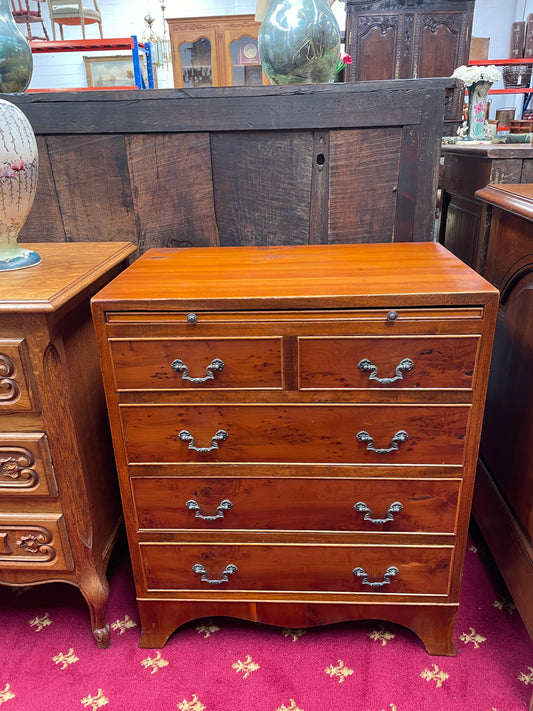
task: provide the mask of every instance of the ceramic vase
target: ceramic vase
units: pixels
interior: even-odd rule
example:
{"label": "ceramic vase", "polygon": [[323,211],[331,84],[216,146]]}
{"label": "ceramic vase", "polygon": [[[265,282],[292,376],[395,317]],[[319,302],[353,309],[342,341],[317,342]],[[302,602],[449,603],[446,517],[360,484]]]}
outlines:
{"label": "ceramic vase", "polygon": [[34,266],[40,262],[41,258],[36,252],[21,248],[17,243],[18,235],[28,216],[33,204],[37,185],[38,169],[38,152],[34,133],[28,120],[22,111],[10,102],[0,98],[0,271],[6,271]]}
{"label": "ceramic vase", "polygon": [[0,0],[0,93],[16,93],[25,91],[30,82],[33,69],[33,62],[31,49],[29,43],[18,28],[11,11],[8,0]]}
{"label": "ceramic vase", "polygon": [[487,104],[490,88],[493,82],[483,81],[479,81],[468,86],[467,132],[466,137],[469,140],[482,140],[486,139],[484,128]]}
{"label": "ceramic vase", "polygon": [[340,31],[337,21],[326,0],[271,0],[259,31],[258,44],[261,66],[272,84],[327,83],[333,80],[339,54],[340,40]]}

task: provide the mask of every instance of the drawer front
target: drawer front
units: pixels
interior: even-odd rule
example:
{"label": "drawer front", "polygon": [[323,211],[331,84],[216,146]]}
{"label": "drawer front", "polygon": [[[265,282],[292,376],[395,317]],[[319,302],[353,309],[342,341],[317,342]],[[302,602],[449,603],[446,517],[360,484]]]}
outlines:
{"label": "drawer front", "polygon": [[18,568],[26,570],[34,569],[39,570],[74,570],[72,557],[68,543],[64,521],[62,514],[0,514],[0,568]]}
{"label": "drawer front", "polygon": [[17,495],[22,497],[43,496],[57,496],[57,488],[46,435],[42,433],[0,433],[0,495]]}
{"label": "drawer front", "polygon": [[427,548],[412,546],[388,548],[384,546],[317,545],[255,544],[217,545],[154,543],[140,543],[140,551],[147,591],[179,590],[208,591],[317,591],[379,594],[447,594],[452,552],[452,547]]}
{"label": "drawer front", "polygon": [[370,338],[348,337],[325,338],[317,337],[298,338],[299,370],[299,385],[301,389],[334,388],[471,389],[479,342],[478,336],[419,338],[398,338],[390,336]]}
{"label": "drawer front", "polygon": [[374,479],[240,478],[132,477],[130,482],[139,530],[206,529],[342,531],[364,531],[454,533],[460,482],[456,480],[396,479]]}
{"label": "drawer front", "polygon": [[282,351],[280,338],[266,338],[148,339],[136,338],[132,339],[110,339],[110,346],[117,388],[121,390],[202,389],[254,389],[261,388],[282,389]]}
{"label": "drawer front", "polygon": [[184,462],[256,462],[344,463],[396,465],[415,464],[462,465],[465,446],[469,406],[367,405],[279,405],[120,405],[125,444],[129,463]]}
{"label": "drawer front", "polygon": [[26,341],[22,339],[0,339],[0,413],[37,411],[38,409],[33,391],[31,387],[31,366]]}

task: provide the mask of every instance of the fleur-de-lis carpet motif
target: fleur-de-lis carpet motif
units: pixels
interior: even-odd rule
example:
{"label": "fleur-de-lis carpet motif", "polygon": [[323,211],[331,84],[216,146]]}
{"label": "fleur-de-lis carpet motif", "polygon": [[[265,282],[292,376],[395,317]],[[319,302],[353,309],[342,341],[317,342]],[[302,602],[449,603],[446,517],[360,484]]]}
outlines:
{"label": "fleur-de-lis carpet motif", "polygon": [[[91,631],[89,610],[78,588],[58,583],[19,589],[0,584],[0,711],[199,711],[439,711],[527,711],[533,690],[533,645],[511,600],[483,547],[483,541],[470,536],[473,550],[467,550],[454,642],[458,652],[455,657],[430,657],[421,641],[412,631],[386,620],[373,619],[306,628],[278,627],[221,617],[192,619],[174,632],[161,650],[140,648],[141,633],[131,569],[125,548],[117,548],[109,567],[110,596],[106,612],[111,629],[110,648],[98,649]],[[318,617],[320,605],[312,602],[309,610]],[[238,600],[239,609],[249,603]]]}
{"label": "fleur-de-lis carpet motif", "polygon": [[336,677],[340,683],[344,682],[346,678],[354,674],[354,670],[347,667],[342,660],[338,660],[337,666],[332,664],[325,669],[326,674],[334,678]]}

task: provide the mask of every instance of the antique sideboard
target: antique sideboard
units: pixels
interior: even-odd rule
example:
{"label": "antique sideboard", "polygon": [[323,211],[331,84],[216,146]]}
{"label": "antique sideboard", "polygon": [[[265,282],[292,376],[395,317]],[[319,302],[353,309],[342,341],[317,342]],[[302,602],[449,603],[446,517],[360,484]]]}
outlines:
{"label": "antique sideboard", "polygon": [[498,296],[496,289],[435,242],[362,245],[318,245],[150,250],[92,298],[92,303],[141,620],[143,647],[161,647],[177,626],[197,617],[222,615],[293,627],[369,618],[391,620],[415,630],[431,654],[454,654],[454,632]]}
{"label": "antique sideboard", "polygon": [[40,159],[39,182],[34,206],[20,238],[27,241],[105,241],[111,238],[135,241],[141,253],[150,247],[219,246],[364,242],[421,241],[433,239],[438,167],[446,91],[459,83],[454,79],[432,78],[341,84],[212,88],[172,90],[32,93],[6,96],[26,114],[37,136]]}
{"label": "antique sideboard", "polygon": [[489,184],[533,183],[533,146],[520,144],[494,145],[472,145],[464,144],[442,146],[443,168],[441,186],[442,191],[438,238],[441,243],[479,273],[484,274],[490,229],[490,205],[476,198],[476,192]]}

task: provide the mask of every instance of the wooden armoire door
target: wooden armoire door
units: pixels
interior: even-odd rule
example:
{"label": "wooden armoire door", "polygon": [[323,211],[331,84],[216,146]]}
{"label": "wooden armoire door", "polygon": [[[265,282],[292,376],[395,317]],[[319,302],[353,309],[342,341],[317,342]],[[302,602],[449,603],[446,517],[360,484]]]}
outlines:
{"label": "wooden armoire door", "polygon": [[[475,0],[346,0],[346,50],[353,58],[352,64],[347,66],[345,81],[371,81],[384,79],[415,78],[451,75],[455,68],[468,62],[474,4]],[[445,121],[460,122],[462,109],[463,91],[455,91],[448,102]]]}

